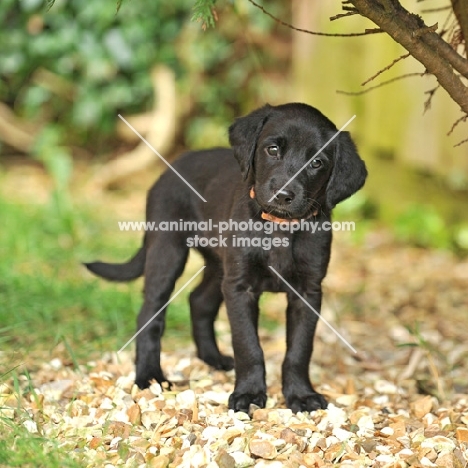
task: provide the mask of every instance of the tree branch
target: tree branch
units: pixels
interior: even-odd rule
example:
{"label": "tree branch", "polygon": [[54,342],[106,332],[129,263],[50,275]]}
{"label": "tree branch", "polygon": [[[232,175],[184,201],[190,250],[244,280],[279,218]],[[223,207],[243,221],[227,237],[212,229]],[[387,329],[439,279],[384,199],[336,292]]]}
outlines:
{"label": "tree branch", "polygon": [[419,16],[410,13],[401,6],[398,0],[349,0],[363,17],[367,17],[399,43],[414,57],[425,66],[426,70],[435,76],[442,87],[447,91],[454,101],[458,103],[465,113],[468,113],[468,90],[454,70],[458,71],[463,76],[468,77],[468,61],[460,55],[435,32],[428,31],[421,33],[427,27]]}
{"label": "tree branch", "polygon": [[401,60],[403,60],[409,57],[410,55],[409,53],[401,56],[392,61],[389,65],[380,70],[375,74],[362,83],[361,82],[361,86],[364,86],[373,80],[381,74],[393,67],[393,66]]}
{"label": "tree branch", "polygon": [[451,135],[459,123],[464,122],[468,119],[468,115],[464,115],[460,117],[460,118],[456,120],[447,134],[447,136]]}
{"label": "tree branch", "polygon": [[440,88],[440,85],[437,85],[437,86],[423,93],[428,95],[428,97],[424,104],[424,113],[426,113],[431,107],[433,97],[438,89]]}
{"label": "tree branch", "polygon": [[466,139],[465,139],[461,141],[455,145],[454,146],[454,147],[458,147],[468,142],[468,138]]}
{"label": "tree branch", "polygon": [[339,94],[354,96],[362,95],[367,93],[371,91],[382,87],[397,81],[411,77],[415,77],[417,76],[421,77],[425,75],[425,72],[419,73],[409,73],[395,77],[371,87],[365,89],[365,90],[354,92],[343,91],[341,90],[335,91]]}
{"label": "tree branch", "polygon": [[341,18],[346,17],[353,16],[359,14],[356,10],[353,9],[353,10],[346,12],[347,13],[338,14],[334,16],[330,17],[330,21],[334,21]]}
{"label": "tree branch", "polygon": [[333,33],[328,33],[312,31],[304,29],[298,28],[276,17],[270,13],[262,6],[258,4],[253,0],[248,0],[252,5],[261,10],[264,14],[268,16],[278,23],[291,29],[295,31],[301,32],[312,35],[330,37],[354,37],[363,36],[371,34],[380,33],[384,31],[377,29],[368,29],[363,32],[359,33],[349,33],[345,34]]}
{"label": "tree branch", "polygon": [[455,15],[460,26],[461,32],[465,45],[465,55],[468,55],[468,6],[465,0],[451,0],[452,5]]}

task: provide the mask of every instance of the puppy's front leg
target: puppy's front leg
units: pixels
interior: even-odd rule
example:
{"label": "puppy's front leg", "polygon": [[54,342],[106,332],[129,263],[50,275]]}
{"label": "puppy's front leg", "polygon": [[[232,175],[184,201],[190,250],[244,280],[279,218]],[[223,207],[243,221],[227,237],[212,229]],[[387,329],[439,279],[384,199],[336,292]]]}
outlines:
{"label": "puppy's front leg", "polygon": [[229,408],[238,411],[248,412],[250,404],[254,404],[260,407],[264,407],[266,403],[266,397],[265,366],[263,352],[260,345],[257,331],[258,325],[258,303],[259,295],[249,291],[249,286],[236,279],[225,278],[223,285],[223,293],[231,328],[235,364],[236,380],[234,392],[229,399]]}
{"label": "puppy's front leg", "polygon": [[283,393],[285,397],[287,406],[295,412],[302,411],[313,411],[320,408],[327,408],[327,403],[323,396],[315,391],[309,379],[309,365],[313,348],[313,343],[317,322],[321,304],[321,290],[319,286],[314,292],[302,295],[316,312],[312,310],[296,295],[288,292],[287,325],[287,350],[282,368],[282,377]]}

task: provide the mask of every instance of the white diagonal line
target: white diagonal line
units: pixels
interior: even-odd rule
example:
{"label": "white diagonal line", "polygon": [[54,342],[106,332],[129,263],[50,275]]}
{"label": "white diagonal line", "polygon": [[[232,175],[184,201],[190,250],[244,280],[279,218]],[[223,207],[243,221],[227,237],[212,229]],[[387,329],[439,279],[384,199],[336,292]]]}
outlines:
{"label": "white diagonal line", "polygon": [[118,114],[118,116],[137,136],[157,155],[176,175],[196,194],[199,198],[205,202],[207,202],[203,197],[173,166],[153,147],[121,114]]}
{"label": "white diagonal line", "polygon": [[154,315],[147,323],[134,334],[130,340],[128,340],[126,344],[117,352],[118,354],[122,351],[150,324],[158,315],[162,311],[190,284],[207,266],[204,266],[198,270],[191,278],[191,279],[186,282],[178,291],[178,292],[171,297]]}
{"label": "white diagonal line", "polygon": [[316,156],[322,152],[345,128],[353,121],[356,116],[357,115],[353,115],[334,135],[334,136],[327,141],[304,165],[283,185],[267,202],[271,202],[278,194],[280,192],[304,170]]}
{"label": "white diagonal line", "polygon": [[314,312],[320,320],[322,320],[341,340],[355,353],[357,353],[356,349],[352,345],[324,318],[296,291],[287,280],[280,275],[272,266],[268,266],[288,287]]}

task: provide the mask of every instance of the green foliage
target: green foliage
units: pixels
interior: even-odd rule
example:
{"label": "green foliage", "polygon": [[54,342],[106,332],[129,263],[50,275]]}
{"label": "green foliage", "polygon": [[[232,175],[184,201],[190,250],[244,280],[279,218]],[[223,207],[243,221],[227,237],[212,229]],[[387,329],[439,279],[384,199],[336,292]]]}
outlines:
{"label": "green foliage", "polygon": [[202,23],[204,30],[208,27],[214,27],[215,23],[215,18],[213,12],[214,6],[217,0],[196,0],[193,9],[192,21],[198,21]]}
{"label": "green foliage", "polygon": [[117,112],[131,113],[145,109],[151,104],[152,94],[149,72],[154,64],[161,63],[176,66],[176,51],[173,46],[183,25],[188,19],[191,2],[187,0],[172,2],[145,0],[125,2],[117,15],[115,0],[101,0],[97,2],[65,1],[56,1],[52,7],[47,0],[24,0],[20,2],[7,0],[0,3],[0,20],[4,26],[0,29],[3,56],[0,65],[0,100],[13,106],[21,115],[39,122],[56,122],[69,143],[102,142],[114,128]]}
{"label": "green foliage", "polygon": [[362,190],[341,203],[334,209],[333,216],[333,220],[344,222],[355,222],[355,230],[349,232],[350,239],[357,243],[363,242],[367,233],[375,226],[375,221],[378,216],[378,208]]}
{"label": "green foliage", "polygon": [[443,219],[433,207],[421,205],[412,205],[400,215],[396,222],[394,229],[398,239],[402,241],[414,244],[421,247],[427,247],[450,248],[451,244],[451,234]]}
{"label": "green foliage", "polygon": [[468,223],[461,223],[454,228],[455,232],[454,233],[454,240],[457,247],[463,251],[468,252]]}
{"label": "green foliage", "polygon": [[[177,73],[179,99],[189,107],[197,125],[196,118],[210,118],[225,130],[234,117],[252,107],[251,100],[263,102],[268,99],[268,89],[261,74],[279,66],[273,50],[253,50],[247,34],[239,35],[240,28],[256,31],[260,27],[266,36],[274,25],[270,22],[266,24],[261,12],[249,10],[249,22],[244,18],[246,12],[240,12],[227,3],[216,9],[220,15],[225,12],[218,28],[205,31],[189,20],[192,14],[206,26],[213,25],[213,0],[177,0],[170,2],[159,0],[134,0],[130,1],[104,0],[93,2],[49,0],[0,1],[2,59],[0,63],[0,100],[13,108],[17,114],[41,127],[51,125],[54,133],[60,133],[59,146],[86,146],[93,155],[116,146],[113,135],[118,113],[128,115],[149,110],[153,105],[153,90],[150,78],[151,70],[158,64],[166,64]],[[181,135],[192,140],[195,132],[188,127]],[[212,139],[219,143],[220,131],[216,131]]]}

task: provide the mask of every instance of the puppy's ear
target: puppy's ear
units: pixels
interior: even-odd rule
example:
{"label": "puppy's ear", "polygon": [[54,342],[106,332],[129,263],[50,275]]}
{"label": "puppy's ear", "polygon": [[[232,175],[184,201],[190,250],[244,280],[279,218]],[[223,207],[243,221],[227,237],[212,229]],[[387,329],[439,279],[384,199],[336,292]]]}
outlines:
{"label": "puppy's ear", "polygon": [[333,209],[338,203],[349,197],[360,189],[364,184],[367,174],[365,163],[358,155],[356,147],[351,138],[348,132],[341,132],[337,138],[337,142],[335,146],[335,162],[331,177],[328,183],[326,191],[326,205],[329,210]]}
{"label": "puppy's ear", "polygon": [[236,119],[234,123],[229,127],[229,140],[234,152],[235,157],[239,163],[244,180],[246,180],[252,167],[256,149],[258,137],[272,109],[270,105],[265,106],[252,112],[246,116]]}

